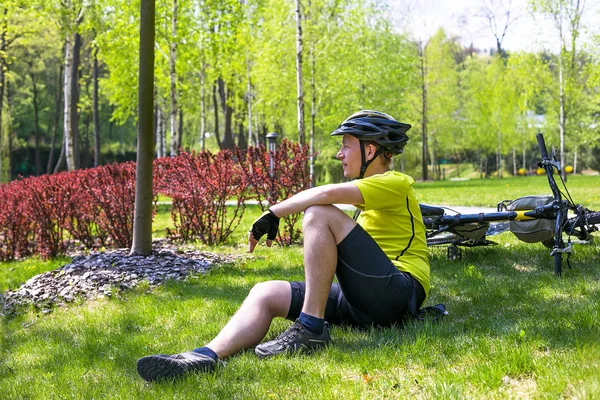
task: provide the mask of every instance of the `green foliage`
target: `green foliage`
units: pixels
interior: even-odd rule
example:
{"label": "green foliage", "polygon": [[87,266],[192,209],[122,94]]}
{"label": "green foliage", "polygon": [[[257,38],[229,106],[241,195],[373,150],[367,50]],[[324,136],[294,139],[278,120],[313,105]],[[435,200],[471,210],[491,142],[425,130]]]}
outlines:
{"label": "green foliage", "polygon": [[[564,45],[559,53],[510,52],[493,56],[467,49],[441,29],[423,43],[416,43],[408,34],[397,30],[385,2],[366,0],[301,0],[303,39],[303,76],[306,135],[314,127],[318,180],[340,180],[330,161],[337,151],[338,142],[327,135],[350,114],[360,109],[379,109],[413,125],[410,142],[402,162],[406,171],[418,171],[421,161],[423,108],[420,63],[423,59],[427,89],[429,161],[435,166],[443,159],[483,161],[499,153],[505,158],[515,149],[526,149],[525,159],[531,157],[528,145],[537,129],[530,116],[542,113],[546,121],[539,126],[553,144],[558,143],[559,60],[564,64],[566,127],[566,152],[571,160],[577,151],[585,168],[595,164],[592,154],[600,136],[599,106],[600,64],[600,36],[593,26],[589,39],[583,36],[571,3],[561,0],[530,0],[532,12],[550,15],[564,9]],[[264,0],[177,0],[177,27],[173,35],[174,0],[156,1],[155,102],[165,122],[163,129],[170,135],[171,92],[170,45],[176,44],[175,81],[177,102],[182,118],[182,144],[185,149],[200,150],[201,134],[206,133],[206,149],[217,150],[223,140],[226,112],[231,111],[231,129],[235,143],[244,146],[252,129],[252,141],[263,141],[265,133],[273,131],[289,139],[297,138],[296,43],[295,2]],[[24,1],[4,1],[8,46],[0,51],[6,74],[11,121],[4,133],[4,150],[34,145],[33,76],[38,84],[41,146],[46,149],[54,132],[57,96],[63,89],[64,77],[57,76],[64,59],[63,45],[67,34],[77,30],[83,37],[82,63],[80,69],[79,128],[82,144],[91,142],[91,73],[93,54],[97,50],[100,63],[100,110],[101,146],[106,149],[135,148],[136,129],[139,31],[139,1],[112,0]],[[63,118],[60,114],[53,155],[58,156]],[[223,99],[215,92],[217,82],[222,82]],[[15,160],[14,164],[33,163],[30,158]]]}

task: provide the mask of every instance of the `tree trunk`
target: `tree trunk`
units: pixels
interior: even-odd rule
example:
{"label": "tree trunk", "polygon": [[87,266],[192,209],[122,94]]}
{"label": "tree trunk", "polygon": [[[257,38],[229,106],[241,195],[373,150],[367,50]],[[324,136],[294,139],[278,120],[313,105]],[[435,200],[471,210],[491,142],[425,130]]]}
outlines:
{"label": "tree trunk", "polygon": [[164,115],[159,105],[157,108],[157,133],[158,139],[157,137],[158,144],[157,142],[158,148],[158,158],[162,158],[166,156],[166,148],[167,150],[166,141],[166,131]]}
{"label": "tree trunk", "polygon": [[153,139],[154,77],[154,54],[155,4],[154,0],[141,0],[139,68],[138,105],[138,129],[136,175],[136,187],[134,221],[133,240],[131,254],[148,256],[152,250],[152,201],[153,197],[152,176],[152,167],[154,147]]}
{"label": "tree trunk", "polygon": [[314,170],[315,164],[314,153],[315,155],[315,139],[316,109],[316,58],[314,52],[314,43],[312,43],[310,48],[311,70],[311,91],[312,95],[311,104],[311,126],[309,144],[309,176],[311,187],[315,186]]}
{"label": "tree trunk", "polygon": [[246,94],[247,108],[248,142],[248,145],[252,145],[253,141],[252,120],[252,87],[250,74],[251,70],[251,67],[248,54],[248,51],[246,51],[246,66],[247,90]]}
{"label": "tree trunk", "polygon": [[213,86],[213,97],[214,117],[215,137],[220,150],[224,149],[223,148],[223,145],[220,138],[219,127],[219,117],[218,106],[217,89],[218,83],[216,80]]}
{"label": "tree trunk", "polygon": [[523,168],[526,172],[527,173],[528,168],[526,160],[526,150],[525,143],[523,143],[523,155],[522,153],[523,161],[522,159],[523,164]]}
{"label": "tree trunk", "polygon": [[64,93],[64,108],[65,112],[64,117],[64,129],[65,155],[67,163],[67,167],[69,171],[79,168],[78,135],[77,102],[78,100],[78,78],[79,52],[81,45],[81,38],[79,34],[75,32],[73,43],[72,42],[71,34],[67,33],[65,45],[65,70]]}
{"label": "tree trunk", "polygon": [[503,178],[503,174],[502,155],[502,136],[500,131],[498,131],[497,136],[498,141],[497,154],[497,162],[498,176],[499,178]]}
{"label": "tree trunk", "polygon": [[8,70],[8,65],[6,52],[7,48],[8,15],[8,7],[3,7],[3,19],[2,30],[0,33],[0,183],[10,181],[11,174],[10,167],[10,132],[4,129],[4,121],[5,117],[4,112],[4,104],[6,80],[6,73]]}
{"label": "tree trunk", "polygon": [[295,0],[296,4],[296,19],[297,27],[296,58],[297,80],[297,101],[298,123],[298,141],[301,145],[305,145],[305,135],[304,112],[304,100],[302,72],[302,53],[303,51],[301,13],[300,4],[300,0]]}
{"label": "tree trunk", "polygon": [[423,181],[427,181],[428,179],[427,152],[428,154],[427,143],[427,118],[427,102],[428,94],[427,75],[425,59],[426,45],[422,48],[423,49],[419,48],[420,52],[420,64],[422,96],[422,177]]}
{"label": "tree trunk", "polygon": [[90,167],[92,163],[91,156],[91,147],[89,129],[92,116],[86,112],[84,120],[84,127],[83,140],[84,142],[80,154],[81,155],[80,160],[80,168],[86,168]]}
{"label": "tree trunk", "polygon": [[172,26],[169,63],[170,67],[170,86],[171,108],[171,115],[170,119],[171,131],[171,156],[176,156],[178,153],[181,145],[179,141],[179,134],[177,131],[178,126],[177,121],[178,109],[177,96],[176,67],[177,45],[177,15],[178,7],[177,0],[173,0],[173,5]]}
{"label": "tree trunk", "polygon": [[178,141],[180,148],[183,148],[183,142],[182,137],[183,139],[184,123],[184,113],[182,108],[179,108],[179,112],[178,127],[177,131],[178,135]]}
{"label": "tree trunk", "polygon": [[100,122],[99,113],[98,98],[99,94],[98,89],[98,85],[99,71],[97,55],[98,51],[98,47],[95,47],[93,53],[93,112],[94,134],[94,167],[98,167],[101,163],[101,153],[100,130]]}
{"label": "tree trunk", "polygon": [[516,154],[516,150],[513,146],[513,176],[517,176],[517,169]]}
{"label": "tree trunk", "polygon": [[222,149],[233,149],[235,145],[233,136],[232,127],[232,120],[233,110],[228,103],[229,96],[229,92],[226,87],[225,83],[222,78],[218,78],[219,91],[219,95],[221,100],[221,104],[224,116],[224,120],[225,124],[224,129],[224,136],[222,145]]}
{"label": "tree trunk", "polygon": [[65,145],[64,140],[61,147],[61,151],[58,158],[56,166],[54,168],[53,173],[56,173],[66,168],[66,156]]}
{"label": "tree trunk", "polygon": [[[39,121],[38,93],[37,86],[37,78],[35,74],[30,70],[30,77],[32,81],[32,91],[33,99],[32,97],[34,112],[34,122],[35,130],[34,134],[35,136],[34,140],[35,144],[35,175],[38,176],[41,174],[41,158],[40,154],[41,136]],[[32,66],[30,63],[30,69]]]}
{"label": "tree trunk", "polygon": [[561,48],[559,56],[559,121],[560,143],[560,155],[561,173],[564,181],[567,180],[565,171],[564,167],[565,163],[564,154],[564,146],[566,121],[565,104],[565,87],[563,65],[563,60],[564,50],[563,41],[562,26],[560,32],[560,38]]}
{"label": "tree trunk", "polygon": [[60,83],[61,77],[63,73],[62,64],[59,67],[59,72],[57,76],[57,89],[55,95],[55,108],[54,119],[48,162],[46,170],[48,174],[52,173],[52,170],[56,140],[59,123],[60,114],[62,97],[62,90],[60,90]]}
{"label": "tree trunk", "polygon": [[241,149],[247,149],[248,147],[248,141],[246,140],[246,136],[245,136],[243,123],[240,122],[238,125],[238,147]]}
{"label": "tree trunk", "polygon": [[206,120],[206,106],[205,83],[205,75],[206,67],[204,61],[202,64],[202,68],[200,77],[201,81],[201,95],[200,97],[201,101],[201,105],[200,110],[201,108],[200,140],[201,150],[204,151],[205,147],[205,142]]}

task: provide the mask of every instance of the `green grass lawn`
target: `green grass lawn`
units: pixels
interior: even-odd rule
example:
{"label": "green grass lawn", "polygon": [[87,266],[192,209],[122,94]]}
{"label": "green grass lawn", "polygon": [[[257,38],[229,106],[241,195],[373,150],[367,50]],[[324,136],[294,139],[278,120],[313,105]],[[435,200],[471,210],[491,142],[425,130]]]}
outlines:
{"label": "green grass lawn", "polygon": [[[565,268],[562,279],[554,277],[552,259],[543,245],[518,242],[509,232],[492,238],[500,243],[496,247],[464,249],[462,261],[447,261],[444,248],[431,248],[432,287],[428,304],[445,303],[450,313],[442,322],[410,324],[403,329],[391,328],[360,331],[342,327],[333,327],[334,346],[312,356],[287,356],[261,361],[250,350],[230,358],[215,374],[193,374],[177,382],[148,384],[136,375],[135,359],[148,354],[181,352],[202,345],[220,330],[254,284],[269,279],[302,280],[302,248],[260,248],[251,256],[183,282],[172,282],[153,290],[144,285],[109,299],[78,303],[45,315],[32,311],[0,319],[0,399],[88,399],[227,398],[272,399],[475,398],[600,398],[600,267],[600,249],[596,244],[576,247],[572,269]],[[488,205],[488,201],[544,192],[536,177],[478,181],[424,183],[416,186],[423,202],[457,205]],[[47,261],[33,260],[0,264],[0,291],[15,288],[35,274],[63,265],[64,260]],[[229,244],[205,250],[244,255],[246,230],[259,209],[250,206]],[[599,204],[598,178],[582,177],[568,181],[574,198],[583,198],[578,194],[589,194],[590,204]],[[273,323],[269,339],[285,329],[290,323],[281,319]],[[157,221],[161,221],[162,230],[168,226],[169,211],[161,208]]]}
{"label": "green grass lawn", "polygon": [[[501,179],[478,179],[462,181],[453,181],[449,180],[429,182],[421,182],[414,184],[420,203],[460,206],[475,206],[496,207],[497,203],[506,199],[513,199],[528,195],[552,194],[546,176],[526,176],[524,177],[513,177]],[[600,176],[577,176],[568,176],[567,187],[575,203],[581,204],[596,211],[600,210]],[[561,183],[558,187],[564,192]]]}

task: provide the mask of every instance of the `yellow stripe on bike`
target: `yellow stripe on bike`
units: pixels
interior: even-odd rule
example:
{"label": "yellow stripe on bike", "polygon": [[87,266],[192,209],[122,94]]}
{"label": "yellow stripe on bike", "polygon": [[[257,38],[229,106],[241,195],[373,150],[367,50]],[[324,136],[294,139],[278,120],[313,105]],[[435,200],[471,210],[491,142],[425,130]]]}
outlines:
{"label": "yellow stripe on bike", "polygon": [[520,211],[515,211],[517,215],[515,219],[515,220],[520,221],[531,220],[536,219],[538,218],[527,216],[524,214],[526,213],[534,210],[518,210]]}

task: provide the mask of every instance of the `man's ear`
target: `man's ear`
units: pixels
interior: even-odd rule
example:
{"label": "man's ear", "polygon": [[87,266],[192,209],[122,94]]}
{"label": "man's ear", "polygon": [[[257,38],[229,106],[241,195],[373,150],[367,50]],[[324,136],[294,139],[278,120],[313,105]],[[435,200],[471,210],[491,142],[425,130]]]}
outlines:
{"label": "man's ear", "polygon": [[371,144],[370,144],[366,147],[368,147],[367,152],[367,160],[372,160],[376,152],[376,149],[375,145]]}

